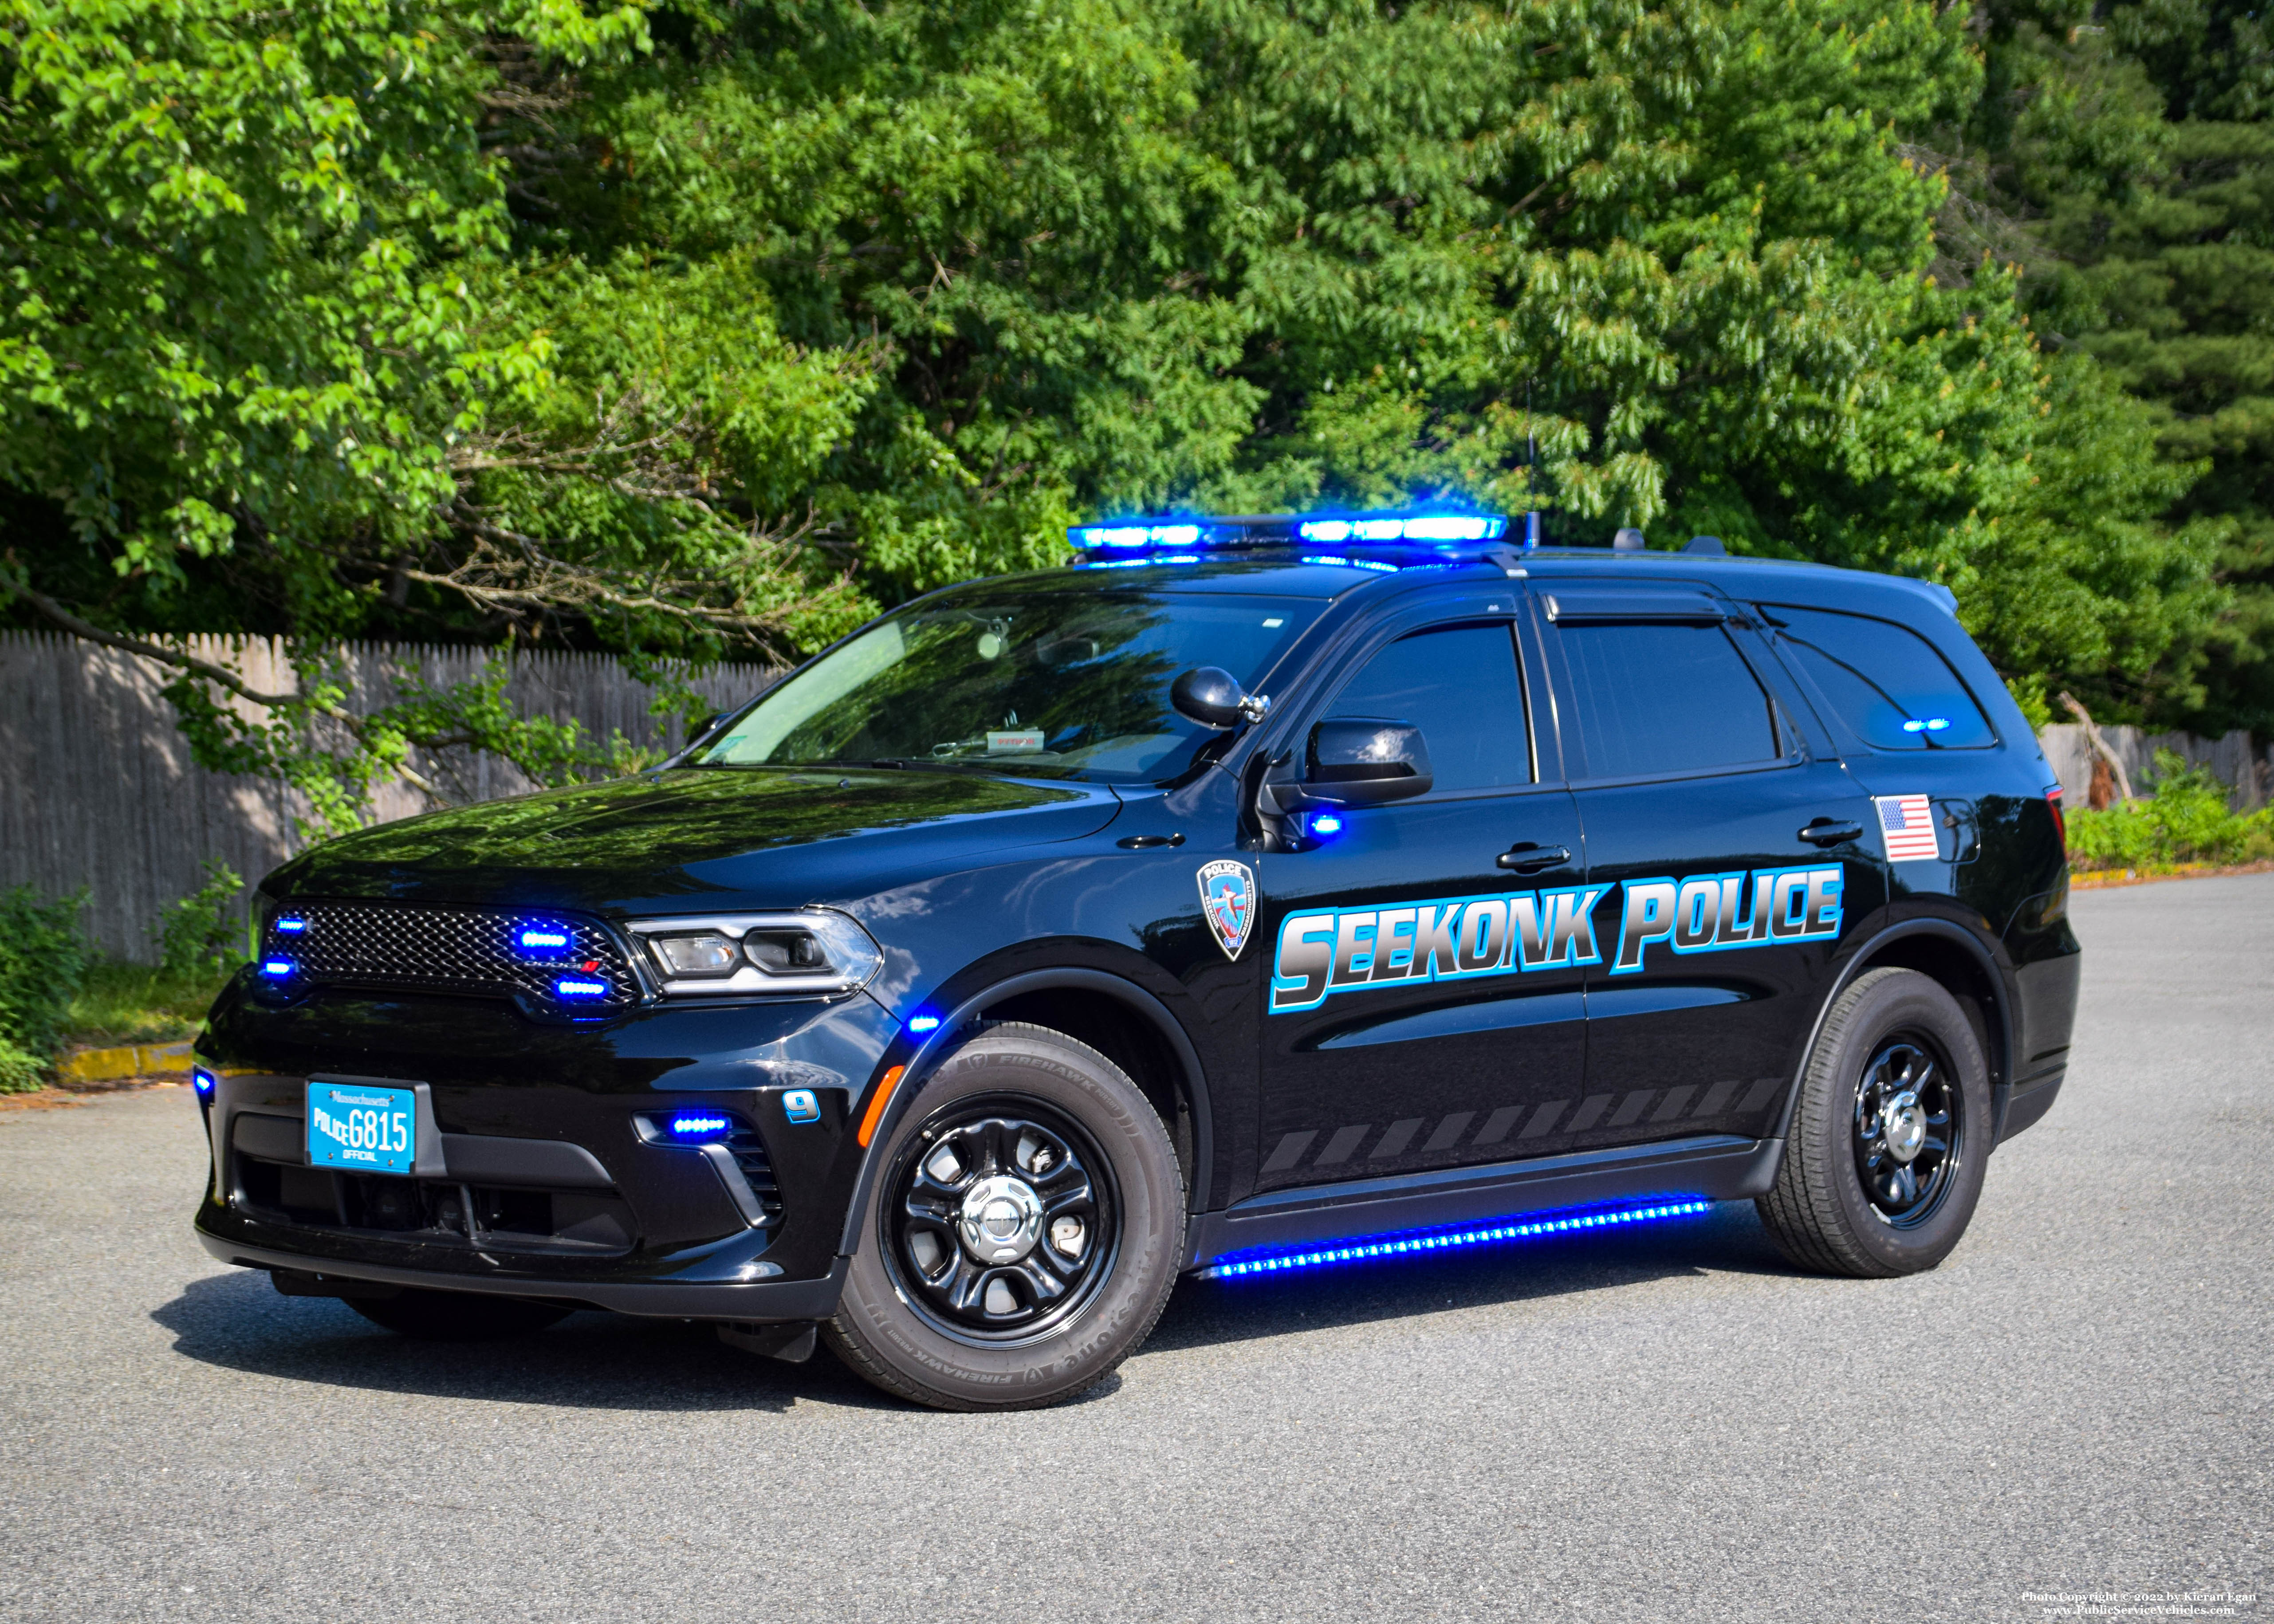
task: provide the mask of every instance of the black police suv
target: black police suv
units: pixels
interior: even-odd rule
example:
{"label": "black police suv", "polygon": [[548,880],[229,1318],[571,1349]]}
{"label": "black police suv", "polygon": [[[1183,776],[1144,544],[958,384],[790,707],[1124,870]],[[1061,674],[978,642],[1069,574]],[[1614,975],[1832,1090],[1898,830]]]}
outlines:
{"label": "black police suv", "polygon": [[1711,538],[1681,551],[1521,548],[1492,515],[1415,513],[1144,522],[1079,529],[1075,567],[936,591],[863,627],[637,778],[419,816],[313,848],[264,882],[262,954],[219,998],[198,1049],[213,1178],[195,1225],[208,1252],[412,1335],[466,1339],[542,1327],[576,1307],[708,1320],[749,1350],[800,1359],[820,1338],[877,1386],[946,1409],[1034,1406],[1090,1387],[1146,1337],[1180,1271],[1246,1274],[1663,1215],[1746,1197],[1796,1265],[1862,1277],[1931,1268],[1959,1242],[1997,1146],[2048,1110],[2065,1075],[2077,982],[2059,791],[2029,729],[1939,587],[1724,553]]}

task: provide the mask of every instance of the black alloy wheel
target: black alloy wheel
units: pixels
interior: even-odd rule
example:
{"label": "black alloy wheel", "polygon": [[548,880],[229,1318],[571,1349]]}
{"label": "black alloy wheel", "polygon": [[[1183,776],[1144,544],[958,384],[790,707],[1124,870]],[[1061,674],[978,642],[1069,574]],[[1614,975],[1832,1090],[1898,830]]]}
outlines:
{"label": "black alloy wheel", "polygon": [[1964,1108],[1962,1093],[1952,1084],[1950,1070],[1923,1035],[1906,1033],[1884,1044],[1864,1067],[1855,1092],[1854,1151],[1858,1175],[1873,1211],[1885,1222],[1897,1228],[1911,1229],[1930,1220],[1954,1182],[1963,1153]]}
{"label": "black alloy wheel", "polygon": [[994,1342],[1040,1335],[1077,1312],[1111,1273],[1118,1247],[1118,1212],[1110,1165],[1078,1125],[1039,1100],[1005,1096],[962,1101],[935,1115],[903,1147],[892,1180],[894,1198],[882,1214],[886,1232],[880,1239],[892,1274],[912,1305],[946,1334]]}
{"label": "black alloy wheel", "polygon": [[878,1162],[838,1309],[821,1333],[835,1354],[858,1374],[888,1392],[935,1408],[966,1410],[1033,1408],[1065,1401],[1098,1385],[1150,1334],[1183,1263],[1186,1214],[1183,1170],[1159,1111],[1126,1072],[1109,1057],[1065,1034],[1021,1022],[974,1027],[914,1086],[899,1123],[872,1147]]}
{"label": "black alloy wheel", "polygon": [[1765,1225],[1786,1257],[1803,1268],[1857,1277],[1888,1277],[1930,1269],[1947,1256],[1965,1233],[1983,1186],[1991,1117],[1989,1081],[1976,1030],[1951,992],[1924,973],[1892,967],[1866,971],[1836,996],[1822,1019],[1798,1085],[1775,1183],[1755,1204]]}

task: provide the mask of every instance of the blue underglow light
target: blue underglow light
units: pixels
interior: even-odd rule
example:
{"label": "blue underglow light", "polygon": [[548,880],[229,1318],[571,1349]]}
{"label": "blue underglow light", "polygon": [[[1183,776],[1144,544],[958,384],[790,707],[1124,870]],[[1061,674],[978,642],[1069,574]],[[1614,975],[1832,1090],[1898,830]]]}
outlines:
{"label": "blue underglow light", "polygon": [[289,959],[269,959],[261,963],[260,973],[265,976],[279,979],[287,978],[294,974],[295,966]]}
{"label": "blue underglow light", "polygon": [[1332,813],[1323,813],[1313,816],[1309,821],[1309,828],[1312,833],[1318,835],[1330,835],[1340,832],[1344,826],[1344,820],[1339,815]]}
{"label": "blue underglow light", "polygon": [[907,1030],[913,1033],[923,1033],[934,1030],[941,1025],[939,1017],[928,1014],[922,1014],[911,1018],[907,1024]]}
{"label": "blue underglow light", "polygon": [[606,996],[609,989],[605,982],[595,980],[564,978],[555,981],[554,990],[557,996],[565,999],[599,997]]}
{"label": "blue underglow light", "polygon": [[571,945],[573,938],[567,927],[546,923],[525,927],[517,933],[518,944],[525,951],[547,954],[565,950]]}
{"label": "blue underglow light", "polygon": [[216,1086],[216,1079],[211,1072],[202,1068],[194,1068],[192,1074],[193,1087],[200,1097],[210,1097]]}
{"label": "blue underglow light", "polygon": [[1937,732],[1946,729],[1951,726],[1949,718],[1937,717],[1929,718],[1906,720],[1901,726],[1906,733]]}
{"label": "blue underglow light", "polygon": [[1357,559],[1335,555],[1314,555],[1303,557],[1300,561],[1306,564],[1352,568],[1378,572],[1396,573],[1399,566],[1386,561]]}
{"label": "blue underglow light", "polygon": [[719,1136],[727,1132],[733,1125],[730,1118],[716,1115],[681,1115],[670,1119],[668,1130],[673,1136],[684,1139],[700,1139]]}
{"label": "blue underglow light", "polygon": [[1359,1261],[1443,1251],[1555,1234],[1660,1221],[1706,1213],[1713,1203],[1702,1198],[1677,1197],[1633,1207],[1594,1209],[1507,1219],[1448,1229],[1404,1232],[1359,1237],[1308,1249],[1273,1254],[1249,1254],[1220,1261],[1201,1271],[1203,1278],[1227,1278],[1291,1272],[1338,1262]]}
{"label": "blue underglow light", "polygon": [[282,917],[274,921],[273,929],[279,934],[294,935],[305,932],[307,929],[307,921],[298,917]]}

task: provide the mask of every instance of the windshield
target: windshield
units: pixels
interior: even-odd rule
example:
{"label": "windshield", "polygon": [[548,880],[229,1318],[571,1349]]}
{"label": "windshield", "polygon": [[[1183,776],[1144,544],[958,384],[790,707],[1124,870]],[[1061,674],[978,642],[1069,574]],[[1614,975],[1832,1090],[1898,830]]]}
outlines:
{"label": "windshield", "polygon": [[1251,690],[1324,605],[1314,601],[1123,590],[1010,590],[998,584],[923,601],[883,620],[773,688],[728,730],[689,758],[697,766],[966,763],[1006,772],[1116,782],[1153,782],[1181,774],[1209,732],[1176,714],[1168,697],[1174,677],[1196,665],[1223,666]]}

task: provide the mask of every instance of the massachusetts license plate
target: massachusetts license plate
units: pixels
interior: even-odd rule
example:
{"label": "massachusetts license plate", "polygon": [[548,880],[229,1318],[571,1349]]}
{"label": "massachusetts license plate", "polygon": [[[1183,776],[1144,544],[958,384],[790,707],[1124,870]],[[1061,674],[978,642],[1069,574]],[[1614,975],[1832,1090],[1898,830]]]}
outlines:
{"label": "massachusetts license plate", "polygon": [[410,1089],[371,1085],[312,1081],[306,1085],[306,1147],[312,1165],[370,1172],[410,1175],[417,1160],[416,1094]]}

